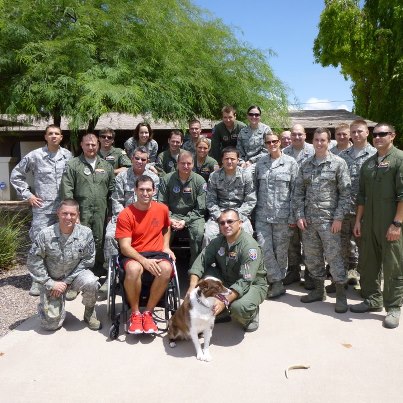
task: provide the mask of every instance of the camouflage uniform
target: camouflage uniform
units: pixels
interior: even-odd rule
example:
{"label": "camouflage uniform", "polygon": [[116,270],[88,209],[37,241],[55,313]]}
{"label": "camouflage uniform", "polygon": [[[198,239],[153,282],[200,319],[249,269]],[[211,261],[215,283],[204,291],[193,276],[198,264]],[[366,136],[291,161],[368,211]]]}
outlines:
{"label": "camouflage uniform", "polygon": [[181,148],[184,150],[189,151],[194,157],[196,154],[196,150],[195,143],[191,140],[193,139],[189,138],[183,144]]}
{"label": "camouflage uniform", "polygon": [[339,150],[336,143],[336,145],[330,148],[329,151],[335,155],[341,156],[340,155],[341,153],[349,149],[352,146],[348,146],[350,147],[344,150]]}
{"label": "camouflage uniform", "polygon": [[[149,162],[151,163],[155,163],[157,159],[158,149],[158,143],[153,139],[151,139],[144,147],[146,148],[149,156]],[[124,146],[127,154],[130,159],[132,158],[135,149],[140,146],[137,141],[132,137],[124,142]]]}
{"label": "camouflage uniform", "polygon": [[282,154],[280,158],[276,159],[272,159],[270,155],[262,157],[256,164],[255,177],[257,199],[255,219],[255,225],[258,242],[262,249],[264,256],[264,261],[268,274],[268,279],[269,283],[280,281],[284,278],[286,273],[288,260],[288,246],[292,229],[289,228],[289,224],[296,224],[292,210],[291,197],[298,172],[298,165],[292,157]]}
{"label": "camouflage uniform", "polygon": [[315,156],[309,158],[301,166],[297,179],[293,196],[294,210],[296,220],[305,218],[308,225],[302,233],[302,238],[305,254],[305,262],[313,278],[320,280],[325,280],[326,274],[324,259],[324,254],[330,266],[330,272],[335,283],[346,283],[346,274],[341,253],[341,241],[340,232],[335,234],[331,233],[331,227],[334,220],[342,221],[349,207],[350,199],[350,189],[351,183],[346,162],[339,157],[329,153],[322,161],[318,162]]}
{"label": "camouflage uniform", "polygon": [[93,270],[95,274],[100,276],[104,274],[103,264],[104,264],[103,246],[104,242],[104,235],[108,211],[109,197],[114,189],[115,182],[113,169],[109,163],[98,157],[96,161],[95,170],[88,163],[83,154],[69,161],[62,179],[61,194],[63,199],[70,198],[74,199],[79,203],[80,213],[80,223],[87,226],[92,229],[95,242],[96,254],[96,260]]}
{"label": "camouflage uniform", "polygon": [[200,166],[198,165],[196,156],[194,159],[194,166],[193,171],[197,173],[202,176],[205,180],[207,183],[208,181],[210,176],[218,167],[219,166],[217,161],[213,158],[209,156],[207,156],[205,162]]}
{"label": "camouflage uniform", "polygon": [[237,146],[236,147],[240,154],[240,158],[241,162],[246,162],[248,161],[252,164],[256,163],[261,157],[267,154],[267,150],[264,146],[264,136],[267,134],[271,134],[272,132],[271,128],[263,123],[259,123],[257,129],[253,129],[249,126],[242,128],[238,136]]}
{"label": "camouflage uniform", "polygon": [[[105,259],[118,254],[118,245],[115,236],[117,217],[118,215],[123,209],[136,201],[135,184],[137,177],[131,168],[126,171],[122,172],[115,177],[115,189],[111,195],[112,209],[112,217],[107,226],[105,234],[104,253]],[[143,175],[147,175],[153,179],[155,186],[155,194],[153,199],[157,200],[158,189],[159,185],[159,177],[149,170],[145,169]]]}
{"label": "camouflage uniform", "polygon": [[[206,201],[206,181],[200,176],[192,171],[188,179],[184,184],[180,179],[178,172],[173,172],[163,177],[160,184],[158,197],[158,201],[167,205],[170,211],[171,218],[185,221],[185,228],[188,229],[190,240],[189,244],[191,255],[191,262],[192,264],[201,250],[205,223]],[[172,237],[176,234],[172,231]]]}
{"label": "camouflage uniform", "polygon": [[259,306],[266,297],[268,288],[266,277],[267,274],[264,266],[261,249],[251,235],[247,234],[241,229],[241,233],[237,240],[229,247],[226,238],[220,235],[211,241],[198,257],[189,271],[189,275],[195,275],[200,278],[204,276],[213,276],[220,279],[226,287],[235,291],[239,294],[239,298],[232,302],[229,307],[231,316],[244,326],[250,321]]}
{"label": "camouflage uniform", "polygon": [[41,229],[45,228],[57,222],[56,212],[60,202],[59,191],[63,172],[66,164],[72,157],[71,153],[66,149],[60,147],[54,156],[49,151],[47,145],[33,151],[26,155],[12,171],[10,179],[10,183],[14,186],[18,196],[25,200],[29,199],[33,194],[29,188],[27,181],[27,174],[31,173],[34,179],[35,195],[43,200],[43,207],[32,207],[32,211],[33,217],[29,234],[32,243]]}
{"label": "camouflage uniform", "polygon": [[356,154],[352,146],[338,155],[345,160],[348,166],[351,180],[351,200],[350,207],[343,220],[341,233],[342,253],[345,268],[353,269],[357,269],[360,244],[360,242],[358,238],[353,237],[353,232],[356,216],[356,201],[359,189],[359,177],[361,166],[368,158],[376,153],[376,149],[369,144],[368,144]]}
{"label": "camouflage uniform", "polygon": [[246,125],[242,122],[235,120],[233,130],[230,132],[225,125],[223,121],[214,126],[213,131],[212,129],[211,148],[209,153],[216,161],[221,161],[221,153],[223,148],[230,146],[236,147],[237,143],[238,136],[240,132]]}
{"label": "camouflage uniform", "polygon": [[219,231],[217,220],[223,210],[230,208],[235,210],[239,213],[240,218],[243,222],[242,227],[249,234],[253,235],[253,229],[251,224],[249,218],[256,204],[256,195],[253,178],[250,170],[245,170],[237,166],[235,176],[227,178],[223,167],[211,174],[207,187],[207,200],[206,204],[210,217],[206,224],[203,242],[203,246],[208,245],[210,241],[218,235]]}
{"label": "camouflage uniform", "polygon": [[93,237],[90,229],[77,223],[67,240],[60,231],[58,223],[40,231],[32,246],[27,258],[27,267],[31,274],[33,280],[41,284],[40,301],[38,305],[38,311],[41,321],[41,326],[48,330],[55,330],[61,327],[65,318],[65,293],[58,297],[52,297],[50,293],[56,281],[62,281],[67,284],[69,289],[82,293],[82,303],[87,307],[95,307],[96,297],[99,286],[97,279],[91,271],[95,258],[95,250]]}
{"label": "camouflage uniform", "polygon": [[177,159],[179,155],[179,154],[175,157],[172,156],[170,151],[169,149],[159,154],[157,159],[156,166],[157,170],[158,170],[160,175],[164,175],[173,172],[175,172],[177,168]]}
{"label": "camouflage uniform", "polygon": [[127,168],[131,167],[131,162],[127,155],[125,151],[119,148],[110,147],[112,148],[109,151],[106,155],[103,155],[99,149],[98,153],[99,157],[109,162],[114,170],[123,167],[127,167]]}
{"label": "camouflage uniform", "polygon": [[[301,231],[298,227],[294,227],[292,231],[292,235],[290,241],[288,253],[288,263],[289,267],[296,268],[299,270],[299,266],[303,263],[303,259],[301,251],[301,246],[302,238]],[[314,155],[314,149],[312,145],[308,143],[304,143],[304,146],[300,153],[296,156],[292,145],[287,146],[282,150],[283,154],[293,157],[297,162],[299,167],[310,157]]]}

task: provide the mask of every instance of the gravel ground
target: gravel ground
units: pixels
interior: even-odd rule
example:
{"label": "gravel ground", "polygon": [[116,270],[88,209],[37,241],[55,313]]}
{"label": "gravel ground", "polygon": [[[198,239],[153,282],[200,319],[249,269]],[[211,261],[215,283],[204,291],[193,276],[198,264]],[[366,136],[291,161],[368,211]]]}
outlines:
{"label": "gravel ground", "polygon": [[4,270],[0,271],[0,337],[3,336],[33,315],[37,313],[37,306],[39,297],[33,297],[29,295],[29,289],[31,285],[31,279],[24,264],[18,264],[15,268],[8,270]]}

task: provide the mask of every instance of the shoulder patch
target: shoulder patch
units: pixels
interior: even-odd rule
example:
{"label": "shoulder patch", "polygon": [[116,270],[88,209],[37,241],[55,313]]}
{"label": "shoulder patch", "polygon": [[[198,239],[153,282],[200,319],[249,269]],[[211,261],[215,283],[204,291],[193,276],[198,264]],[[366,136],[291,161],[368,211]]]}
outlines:
{"label": "shoulder patch", "polygon": [[257,258],[257,249],[253,248],[249,249],[248,253],[250,258],[252,259],[250,260],[256,260]]}

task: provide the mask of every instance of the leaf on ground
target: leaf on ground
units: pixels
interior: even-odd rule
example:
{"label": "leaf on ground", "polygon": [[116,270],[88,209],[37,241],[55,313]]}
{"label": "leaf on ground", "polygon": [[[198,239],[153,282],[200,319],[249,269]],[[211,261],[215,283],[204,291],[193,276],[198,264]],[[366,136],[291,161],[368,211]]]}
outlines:
{"label": "leaf on ground", "polygon": [[352,345],[349,343],[342,343],[342,345],[346,348],[352,348]]}

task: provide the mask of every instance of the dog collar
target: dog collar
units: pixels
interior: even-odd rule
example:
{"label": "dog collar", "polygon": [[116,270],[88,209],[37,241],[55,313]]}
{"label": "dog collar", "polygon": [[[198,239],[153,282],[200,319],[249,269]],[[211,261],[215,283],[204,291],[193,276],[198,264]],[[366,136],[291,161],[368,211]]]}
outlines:
{"label": "dog collar", "polygon": [[207,308],[210,309],[211,307],[207,305],[201,300],[197,294],[196,295],[196,299],[198,303]]}

